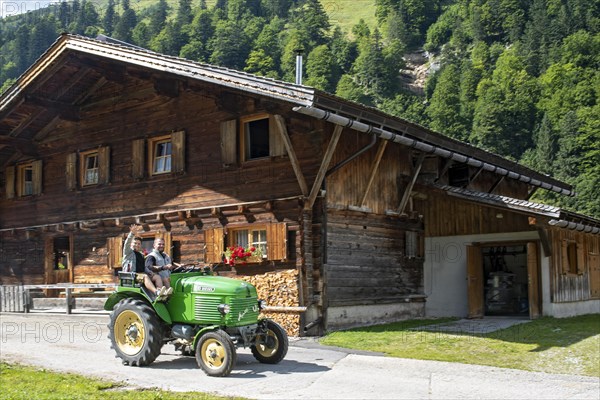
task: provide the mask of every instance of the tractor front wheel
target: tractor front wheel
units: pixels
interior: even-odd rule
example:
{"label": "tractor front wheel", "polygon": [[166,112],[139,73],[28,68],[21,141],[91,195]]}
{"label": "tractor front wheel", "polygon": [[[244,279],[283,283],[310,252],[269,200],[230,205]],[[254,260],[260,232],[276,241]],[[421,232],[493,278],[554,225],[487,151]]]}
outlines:
{"label": "tractor front wheel", "polygon": [[160,320],[154,311],[148,304],[143,301],[130,298],[127,298],[120,301],[115,307],[110,315],[110,321],[108,325],[109,331],[109,337],[111,341],[111,346],[122,360],[124,365],[139,366],[143,366],[151,364],[160,354],[163,341],[163,332]]}
{"label": "tractor front wheel", "polygon": [[200,368],[209,376],[220,377],[226,376],[230,374],[236,362],[237,355],[234,344],[227,333],[222,330],[210,331],[205,333],[198,339],[196,347],[196,361]]}
{"label": "tractor front wheel", "polygon": [[254,345],[251,346],[251,351],[254,356],[259,362],[269,364],[277,364],[284,358],[288,350],[288,339],[286,331],[278,324],[270,320],[265,320],[263,323],[263,329],[262,333],[257,334]]}

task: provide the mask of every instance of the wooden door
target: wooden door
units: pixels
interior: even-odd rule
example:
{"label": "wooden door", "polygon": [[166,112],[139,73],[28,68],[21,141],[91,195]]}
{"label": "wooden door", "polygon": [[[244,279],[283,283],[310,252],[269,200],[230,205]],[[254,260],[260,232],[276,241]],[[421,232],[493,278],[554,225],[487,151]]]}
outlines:
{"label": "wooden door", "polygon": [[[56,268],[56,251],[54,238],[50,238],[46,239],[45,248],[45,284],[65,283],[69,283],[73,281],[72,270],[73,272],[72,237],[69,235],[68,239],[69,245],[69,249],[61,249],[65,255],[65,259],[66,263],[65,268]],[[45,292],[47,296],[54,297],[58,295],[59,290],[49,290]]]}
{"label": "wooden door", "polygon": [[529,314],[531,319],[535,319],[541,316],[539,280],[539,263],[538,258],[537,243],[533,242],[529,242],[527,245],[527,262],[528,284]]}
{"label": "wooden door", "polygon": [[477,246],[467,246],[467,278],[468,300],[468,318],[484,318],[484,294],[483,290],[484,286],[483,278],[483,264],[481,248]]}

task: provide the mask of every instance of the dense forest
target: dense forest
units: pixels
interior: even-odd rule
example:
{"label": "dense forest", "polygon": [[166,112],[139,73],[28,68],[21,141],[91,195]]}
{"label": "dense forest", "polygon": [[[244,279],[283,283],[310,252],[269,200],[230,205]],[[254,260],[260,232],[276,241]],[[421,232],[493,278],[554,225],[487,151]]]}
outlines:
{"label": "dense forest", "polygon": [[[578,195],[572,199],[538,190],[533,199],[600,217],[600,0],[375,0],[376,27],[370,26],[362,20],[348,32],[331,24],[319,0],[218,0],[209,8],[204,0],[180,0],[175,7],[161,0],[142,10],[133,10],[128,0],[108,0],[100,11],[89,0],[74,0],[25,14],[0,19],[0,90],[6,89],[63,31],[94,37],[100,33],[155,51],[289,81],[294,81],[295,50],[302,48],[306,57],[303,83],[369,105],[509,158],[574,185]],[[425,50],[431,68],[422,91],[409,90],[401,77],[407,54]]]}

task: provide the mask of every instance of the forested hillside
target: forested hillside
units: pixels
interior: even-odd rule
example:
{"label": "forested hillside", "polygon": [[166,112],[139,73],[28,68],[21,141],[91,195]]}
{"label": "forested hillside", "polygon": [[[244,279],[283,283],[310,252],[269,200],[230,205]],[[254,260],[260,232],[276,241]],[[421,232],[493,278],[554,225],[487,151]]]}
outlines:
{"label": "forested hillside", "polygon": [[[224,66],[293,82],[295,50],[302,47],[305,54],[304,84],[370,105],[510,158],[574,185],[579,196],[566,198],[539,191],[533,199],[600,217],[600,0],[374,0],[375,23],[360,22],[347,31],[332,23],[319,0],[218,0],[209,6],[204,0],[181,0],[174,6],[160,0],[143,9],[133,9],[127,0],[110,0],[99,10],[92,2],[75,0],[26,14],[0,20],[0,87],[6,88],[64,31],[94,37],[100,33],[160,52]],[[422,92],[406,83],[406,55],[425,49],[431,67]]]}

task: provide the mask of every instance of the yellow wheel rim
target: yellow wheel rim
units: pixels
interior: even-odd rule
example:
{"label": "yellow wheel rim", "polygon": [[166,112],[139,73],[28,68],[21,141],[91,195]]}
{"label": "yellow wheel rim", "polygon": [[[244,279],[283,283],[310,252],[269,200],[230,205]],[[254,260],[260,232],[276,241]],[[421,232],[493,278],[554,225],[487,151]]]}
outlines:
{"label": "yellow wheel rim", "polygon": [[201,357],[204,364],[210,368],[214,369],[218,369],[225,363],[227,354],[225,349],[220,341],[211,338],[206,340],[202,345],[201,350]]}
{"label": "yellow wheel rim", "polygon": [[140,317],[136,312],[129,310],[125,310],[116,317],[114,328],[114,334],[116,343],[120,350],[124,353],[131,356],[136,354],[142,350],[145,337],[145,330],[144,325]]}
{"label": "yellow wheel rim", "polygon": [[[269,330],[265,335],[261,335],[258,341],[259,343],[255,346],[257,351],[264,357],[270,357],[276,352],[279,347],[279,342],[277,337],[273,331]],[[273,346],[267,346],[267,344],[271,345]]]}

